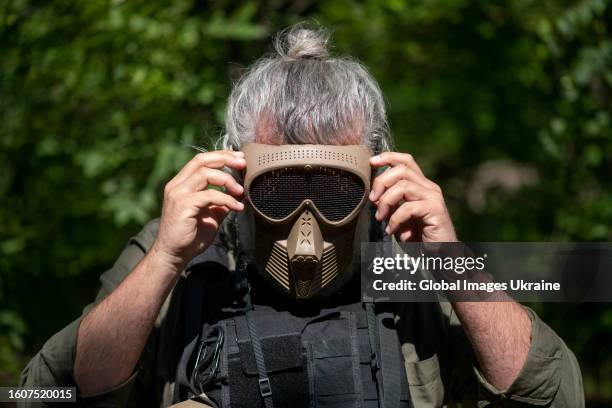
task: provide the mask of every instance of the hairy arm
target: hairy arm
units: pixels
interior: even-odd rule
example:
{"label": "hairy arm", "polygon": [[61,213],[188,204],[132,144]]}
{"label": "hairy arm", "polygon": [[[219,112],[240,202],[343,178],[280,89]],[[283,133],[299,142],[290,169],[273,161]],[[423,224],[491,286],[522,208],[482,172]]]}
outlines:
{"label": "hairy arm", "polygon": [[[394,152],[387,152],[371,158],[371,165],[376,168],[389,167],[373,181],[370,199],[377,207],[376,219],[380,221],[386,220],[388,225],[386,232],[394,235],[399,242],[417,241],[424,242],[457,242],[457,237],[440,188],[437,184],[426,178],[413,157],[409,154]],[[531,342],[531,320],[522,307],[511,300],[503,302],[454,302],[454,308],[465,330],[485,376],[490,383],[501,390],[507,389],[518,376],[527,358]]]}
{"label": "hairy arm", "polygon": [[[245,206],[237,200],[244,190],[232,176],[222,170],[225,166],[239,170],[244,168],[246,163],[241,152],[217,151],[197,155],[166,185],[160,226],[152,249],[112,293],[85,316],[78,329],[74,367],[74,376],[83,396],[92,396],[113,388],[128,379],[134,370],[162,305],[175,283],[179,274],[192,258],[206,249],[215,237],[222,221],[230,211],[241,211]],[[222,187],[223,191],[207,188],[211,185]]]}
{"label": "hairy arm", "polygon": [[500,390],[506,390],[518,376],[527,359],[531,343],[531,321],[527,313],[518,303],[511,301],[504,302],[457,302],[452,305],[469,339],[484,375],[490,383]]}
{"label": "hairy arm", "polygon": [[80,324],[78,331],[74,370],[75,379],[83,396],[94,395],[114,387],[128,379],[133,372],[147,340],[163,302],[171,290],[178,276],[175,266],[165,260],[153,249],[111,294],[87,314]]}

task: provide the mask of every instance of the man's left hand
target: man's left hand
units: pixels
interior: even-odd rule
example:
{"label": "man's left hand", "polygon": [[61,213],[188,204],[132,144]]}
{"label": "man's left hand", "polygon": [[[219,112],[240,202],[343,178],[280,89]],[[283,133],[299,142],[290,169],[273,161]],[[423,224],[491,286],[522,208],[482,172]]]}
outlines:
{"label": "man's left hand", "polygon": [[393,152],[386,152],[370,158],[370,164],[376,168],[387,166],[390,167],[374,179],[369,199],[377,206],[376,218],[378,221],[387,220],[388,224],[386,234],[394,234],[397,240],[403,242],[411,241],[436,242],[455,242],[457,239],[450,216],[445,204],[441,188],[435,183],[425,177],[422,171],[414,159],[410,154]]}

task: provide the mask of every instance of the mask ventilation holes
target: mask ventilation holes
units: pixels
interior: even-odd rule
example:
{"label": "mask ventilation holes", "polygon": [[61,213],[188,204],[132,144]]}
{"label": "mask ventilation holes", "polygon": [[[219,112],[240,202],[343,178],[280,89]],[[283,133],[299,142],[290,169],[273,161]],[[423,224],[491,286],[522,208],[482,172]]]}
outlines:
{"label": "mask ventilation holes", "polygon": [[287,250],[278,242],[276,242],[273,247],[265,268],[272,278],[281,285],[284,289],[288,291],[290,290],[289,277],[287,272],[289,268]]}
{"label": "mask ventilation holes", "polygon": [[337,262],[335,246],[330,245],[324,250],[321,263],[322,268],[321,275],[321,287],[327,286],[332,280],[338,276],[338,266]]}
{"label": "mask ventilation holes", "polygon": [[262,154],[258,156],[258,165],[273,163],[278,161],[295,160],[330,160],[348,163],[353,165],[357,165],[357,160],[354,155],[347,153],[330,151],[315,149],[303,149],[301,150],[288,150]]}

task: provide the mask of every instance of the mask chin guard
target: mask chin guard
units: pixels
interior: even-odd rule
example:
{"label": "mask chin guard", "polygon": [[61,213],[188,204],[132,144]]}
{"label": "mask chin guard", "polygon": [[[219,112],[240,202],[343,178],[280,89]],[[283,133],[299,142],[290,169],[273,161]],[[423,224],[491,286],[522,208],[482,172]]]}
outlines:
{"label": "mask chin guard", "polygon": [[310,297],[311,291],[316,280],[320,280],[320,266],[323,253],[324,240],[318,224],[310,211],[305,209],[294,224],[287,240],[287,255],[289,260],[290,272],[296,294],[298,298],[306,298]]}

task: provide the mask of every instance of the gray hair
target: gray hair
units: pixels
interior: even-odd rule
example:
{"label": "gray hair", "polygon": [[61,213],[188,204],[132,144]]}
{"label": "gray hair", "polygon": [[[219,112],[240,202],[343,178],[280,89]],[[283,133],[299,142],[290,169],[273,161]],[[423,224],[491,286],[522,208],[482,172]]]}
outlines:
{"label": "gray hair", "polygon": [[329,35],[324,29],[312,28],[300,23],[279,34],[275,42],[276,54],[261,59],[254,64],[234,87],[228,100],[225,118],[226,134],[219,140],[220,148],[238,150],[242,144],[255,141],[261,141],[262,135],[267,135],[264,143],[275,144],[366,144],[376,153],[392,149],[392,142],[387,121],[384,98],[377,82],[363,65],[351,58],[331,56],[327,49]]}

